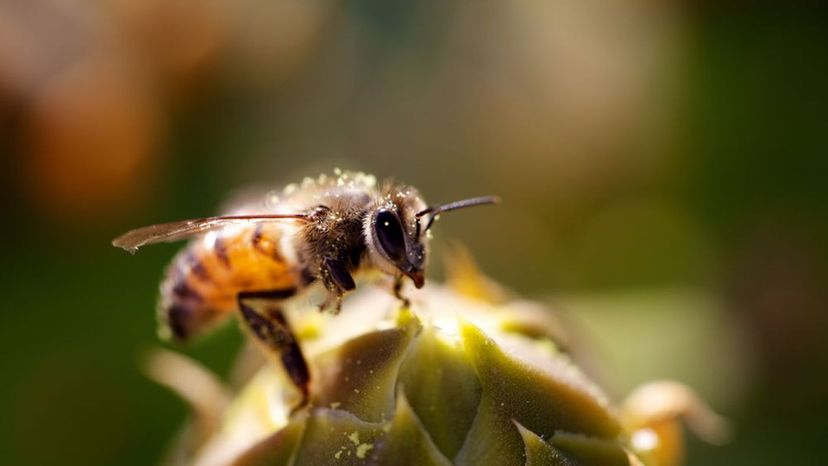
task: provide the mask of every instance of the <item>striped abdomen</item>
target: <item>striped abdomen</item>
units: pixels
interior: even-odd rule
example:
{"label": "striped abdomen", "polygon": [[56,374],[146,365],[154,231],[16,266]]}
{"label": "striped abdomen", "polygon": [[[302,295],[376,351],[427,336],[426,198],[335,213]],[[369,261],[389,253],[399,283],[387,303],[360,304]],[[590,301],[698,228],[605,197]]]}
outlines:
{"label": "striped abdomen", "polygon": [[274,225],[261,224],[253,226],[211,233],[194,241],[174,258],[161,285],[161,293],[158,311],[160,320],[169,335],[178,340],[184,340],[222,322],[237,306],[237,297],[240,292],[296,288],[297,276],[293,267],[287,264],[280,250],[281,231]]}

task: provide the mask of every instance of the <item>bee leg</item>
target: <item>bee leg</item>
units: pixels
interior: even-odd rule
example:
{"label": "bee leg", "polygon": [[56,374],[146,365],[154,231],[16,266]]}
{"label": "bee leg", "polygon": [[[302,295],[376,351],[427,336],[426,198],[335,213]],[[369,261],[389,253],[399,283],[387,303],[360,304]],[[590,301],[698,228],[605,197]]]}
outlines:
{"label": "bee leg", "polygon": [[320,312],[330,308],[334,314],[338,314],[341,309],[342,299],[344,294],[355,289],[356,285],[350,272],[344,262],[336,259],[326,258],[323,263],[323,267],[321,276],[324,285],[328,292],[328,296],[320,306]]}
{"label": "bee leg", "polygon": [[239,293],[237,300],[242,321],[249,332],[268,354],[278,354],[280,361],[294,385],[300,390],[302,397],[301,401],[292,409],[291,414],[309,403],[309,395],[310,374],[307,364],[297,340],[290,326],[281,309],[277,307],[270,307],[266,314],[258,312],[247,303],[252,299],[286,299],[285,290],[277,290],[272,292],[245,292]]}
{"label": "bee leg", "polygon": [[407,308],[410,307],[410,300],[402,295],[403,277],[401,276],[396,276],[394,282],[393,289],[393,293],[396,298],[402,302],[403,306]]}
{"label": "bee leg", "polygon": [[269,313],[272,318],[277,321],[290,337],[290,343],[281,350],[281,361],[289,376],[296,386],[300,389],[302,396],[301,401],[291,409],[291,414],[307,405],[309,401],[309,395],[310,376],[307,362],[297,341],[281,309],[274,308]]}
{"label": "bee leg", "polygon": [[325,259],[324,264],[327,273],[325,274],[326,282],[328,282],[336,288],[344,292],[351,291],[357,287],[350,272],[343,261],[331,259]]}
{"label": "bee leg", "polygon": [[320,312],[324,312],[330,310],[331,314],[337,315],[341,310],[342,302],[343,298],[341,293],[335,291],[331,291],[324,300],[318,307]]}

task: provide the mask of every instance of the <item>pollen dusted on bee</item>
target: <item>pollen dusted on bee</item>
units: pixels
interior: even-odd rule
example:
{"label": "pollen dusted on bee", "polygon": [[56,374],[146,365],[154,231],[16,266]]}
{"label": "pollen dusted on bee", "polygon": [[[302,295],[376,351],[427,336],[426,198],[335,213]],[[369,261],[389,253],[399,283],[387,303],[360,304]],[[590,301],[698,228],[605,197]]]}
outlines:
{"label": "pollen dusted on bee", "polygon": [[356,288],[355,276],[377,276],[377,271],[394,279],[391,293],[407,303],[401,292],[402,278],[409,277],[417,288],[423,287],[430,231],[434,218],[441,212],[497,202],[493,197],[475,198],[437,206],[428,206],[415,188],[395,182],[377,183],[376,177],[365,173],[334,170],[334,176],[305,177],[299,184],[289,184],[279,194],[272,190],[256,198],[237,202],[225,215],[154,225],[131,231],[113,241],[114,245],[130,251],[147,244],[193,238],[188,246],[174,258],[161,285],[158,313],[165,334],[177,340],[188,340],[224,322],[235,313],[250,337],[265,354],[282,365],[303,396],[297,408],[308,403],[310,376],[300,346],[282,310],[287,301],[306,294],[312,288],[320,288],[327,294],[320,307],[338,313],[344,296]]}

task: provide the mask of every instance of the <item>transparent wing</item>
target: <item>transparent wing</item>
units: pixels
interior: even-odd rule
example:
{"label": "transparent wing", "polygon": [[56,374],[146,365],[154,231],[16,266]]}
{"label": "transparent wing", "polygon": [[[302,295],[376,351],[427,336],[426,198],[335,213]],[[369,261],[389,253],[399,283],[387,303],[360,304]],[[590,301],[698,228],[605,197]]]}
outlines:
{"label": "transparent wing", "polygon": [[179,241],[193,236],[233,225],[263,223],[281,220],[304,220],[308,218],[305,214],[275,214],[271,215],[254,215],[220,216],[186,220],[148,226],[132,230],[116,238],[112,242],[113,246],[121,248],[131,253],[135,253],[141,246],[154,243]]}

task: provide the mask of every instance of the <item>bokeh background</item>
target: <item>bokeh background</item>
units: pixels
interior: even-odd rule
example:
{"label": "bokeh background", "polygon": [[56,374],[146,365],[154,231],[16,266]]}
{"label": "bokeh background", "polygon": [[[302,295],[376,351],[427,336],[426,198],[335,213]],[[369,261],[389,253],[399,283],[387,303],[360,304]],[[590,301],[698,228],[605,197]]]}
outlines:
{"label": "bokeh background", "polygon": [[[828,465],[828,241],[828,142],[828,14],[803,2],[604,0],[352,0],[0,0],[0,400],[0,465],[147,465],[159,458],[186,414],[183,404],[141,374],[141,354],[156,345],[154,311],[157,282],[177,245],[150,247],[134,258],[109,246],[110,239],[133,226],[215,213],[227,195],[248,185],[279,185],[341,166],[406,180],[436,202],[489,193],[502,195],[503,206],[455,214],[437,225],[436,255],[453,239],[466,243],[486,273],[528,297],[547,302],[565,317],[589,354],[587,365],[616,400],[644,380],[671,376],[691,385],[736,425],[730,444],[714,448],[689,439],[690,465]],[[224,374],[242,340],[233,326],[184,350]],[[436,259],[430,275],[442,275]]]}

